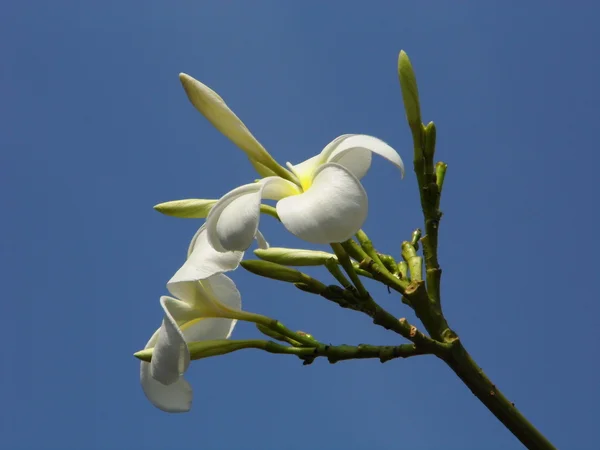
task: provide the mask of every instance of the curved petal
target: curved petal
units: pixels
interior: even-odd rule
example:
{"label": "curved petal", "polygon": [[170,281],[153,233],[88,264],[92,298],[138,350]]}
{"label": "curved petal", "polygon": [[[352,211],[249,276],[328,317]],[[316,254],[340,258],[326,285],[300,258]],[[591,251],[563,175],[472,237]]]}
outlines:
{"label": "curved petal", "polygon": [[156,407],[163,411],[173,413],[188,412],[191,408],[193,393],[191,386],[182,376],[176,382],[169,385],[164,385],[151,377],[150,363],[145,362],[141,362],[140,371],[140,381],[144,392],[149,401]]}
{"label": "curved petal", "polygon": [[257,230],[256,238],[258,247],[261,249],[267,249],[269,248],[269,244],[266,240],[264,236],[261,232]]}
{"label": "curved petal", "polygon": [[324,149],[322,154],[325,158],[326,162],[335,162],[345,167],[353,173],[359,179],[363,177],[367,172],[371,163],[371,153],[375,153],[383,157],[394,164],[400,169],[402,177],[404,176],[404,165],[400,156],[391,146],[379,139],[371,136],[356,134],[354,135],[344,135],[337,138]]}
{"label": "curved petal", "polygon": [[244,251],[250,246],[252,241],[257,234],[260,214],[260,203],[262,198],[277,200],[288,195],[295,195],[300,191],[293,183],[278,177],[268,177],[257,183],[248,184],[237,188],[224,195],[211,210],[206,221],[208,241],[213,248],[219,252],[232,251]]}
{"label": "curved petal", "polygon": [[[145,362],[141,362],[140,369],[140,380],[143,391],[150,402],[156,407],[166,412],[178,413],[179,412],[186,412],[190,410],[192,401],[192,388],[185,379],[181,377],[175,382],[169,385],[165,385],[154,379],[151,374],[151,363]],[[160,329],[155,332],[144,348],[150,348],[154,347],[159,335]]]}
{"label": "curved petal", "polygon": [[218,274],[203,281],[202,286],[204,291],[204,295],[211,298],[213,302],[218,302],[221,306],[221,307],[231,311],[240,311],[242,306],[241,295],[234,282],[228,277],[222,274]]}
{"label": "curved petal", "polygon": [[178,323],[183,323],[196,318],[193,309],[187,304],[178,300],[164,296],[160,298],[160,302],[165,314],[158,335],[152,356],[151,367],[151,373],[152,377],[163,384],[168,385],[176,382],[187,369],[190,362],[190,357],[186,342],[182,332],[179,328]]}
{"label": "curved petal", "polygon": [[203,280],[215,274],[235,270],[238,266],[243,256],[243,252],[238,251],[232,252],[218,252],[209,244],[207,234],[206,225],[202,225],[192,239],[188,252],[188,258],[182,266],[173,276],[167,284],[190,281]]}
{"label": "curved petal", "polygon": [[269,154],[264,148],[256,139],[244,124],[228,106],[220,96],[207,86],[187,74],[181,73],[179,77],[183,87],[190,101],[198,111],[202,113],[211,123],[218,130],[233,142],[247,154],[251,158],[264,165],[273,160]]}
{"label": "curved petal", "polygon": [[250,245],[258,229],[262,188],[259,183],[253,183],[236,188],[222,197],[213,208],[209,214],[206,221],[208,241],[213,248],[219,252],[234,251],[245,251]]}
{"label": "curved petal", "polygon": [[297,177],[300,182],[302,188],[305,190],[309,189],[311,184],[314,177],[314,174],[318,168],[324,161],[324,160],[321,154],[319,154],[293,166],[290,162],[285,163],[292,173]]}
{"label": "curved petal", "polygon": [[277,204],[277,211],[282,222],[287,229],[297,236],[309,242],[320,244],[325,244],[344,241],[348,239],[359,230],[367,217],[368,207],[367,195],[359,180],[346,168],[337,164],[329,163],[321,166],[317,171],[311,187],[303,194],[282,199]]}

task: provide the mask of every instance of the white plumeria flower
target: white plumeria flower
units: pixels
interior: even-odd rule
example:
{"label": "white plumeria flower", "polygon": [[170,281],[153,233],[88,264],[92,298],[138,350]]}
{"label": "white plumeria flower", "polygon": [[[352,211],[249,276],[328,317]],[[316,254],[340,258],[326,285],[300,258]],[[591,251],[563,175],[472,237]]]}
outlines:
{"label": "white plumeria flower", "polygon": [[186,343],[205,340],[228,339],[237,321],[237,313],[241,312],[241,297],[233,282],[223,274],[217,274],[205,280],[193,282],[177,283],[169,287],[170,292],[180,299],[166,296],[161,297],[160,302],[165,314],[162,325],[146,344],[145,349],[154,348],[151,363],[141,361],[140,378],[144,393],[153,405],[166,412],[186,412],[190,410],[192,401],[192,387],[182,376],[189,366],[190,356]]}
{"label": "white plumeria flower", "polygon": [[257,183],[245,185],[231,191],[219,200],[210,211],[207,220],[208,240],[215,249],[222,252],[247,250],[258,229],[260,202],[262,198],[278,201],[277,212],[284,226],[295,235],[309,242],[323,244],[345,241],[358,231],[366,219],[368,208],[367,195],[359,180],[364,176],[370,167],[372,153],[377,153],[396,165],[404,175],[404,168],[402,160],[396,151],[386,143],[374,137],[354,134],[340,136],[327,145],[320,154],[294,166],[288,163],[289,171],[280,166],[256,139],[244,124],[217,93],[204,84],[185,74],[180,74],[180,80],[192,104],[220,131],[246,153],[261,176],[267,176]]}
{"label": "white plumeria flower", "polygon": [[[252,320],[256,315],[241,311],[241,296],[232,280],[221,273],[237,268],[243,256],[243,252],[218,253],[208,243],[204,226],[195,235],[190,245],[187,260],[167,284],[168,291],[177,298],[162,296],[160,302],[165,314],[161,327],[155,332],[146,345],[144,349],[153,348],[152,363],[141,362],[140,377],[143,390],[150,402],[161,410],[169,412],[186,412],[191,408],[192,396],[192,387],[182,376],[190,364],[190,356],[186,343],[205,340],[228,339],[238,319],[243,320]],[[259,247],[264,248],[268,246],[258,232]]]}
{"label": "white plumeria flower", "polygon": [[224,195],[213,207],[209,213],[206,221],[209,242],[218,251],[246,250],[258,229],[261,199],[277,200],[276,209],[282,223],[291,233],[311,243],[326,244],[345,241],[353,236],[362,226],[367,217],[368,207],[368,196],[359,180],[365,175],[371,164],[371,153],[377,153],[390,161],[404,172],[403,162],[395,150],[379,139],[365,135],[343,135],[328,144],[320,154],[297,165],[287,164],[298,180],[294,182],[275,176],[265,178],[256,183],[248,184],[237,188]]}

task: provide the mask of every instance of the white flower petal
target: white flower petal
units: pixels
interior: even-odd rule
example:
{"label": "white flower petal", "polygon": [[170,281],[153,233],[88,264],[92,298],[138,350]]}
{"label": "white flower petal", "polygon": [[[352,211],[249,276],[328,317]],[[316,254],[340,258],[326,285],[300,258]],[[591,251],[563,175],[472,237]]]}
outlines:
{"label": "white flower petal", "polygon": [[213,302],[218,302],[222,307],[232,311],[241,311],[242,304],[241,295],[234,282],[228,277],[222,274],[218,274],[211,277],[203,282],[202,285],[205,297],[210,297]]}
{"label": "white flower petal", "polygon": [[322,155],[326,158],[326,162],[335,162],[347,168],[359,179],[363,177],[367,172],[371,163],[371,153],[376,153],[391,162],[399,168],[403,178],[404,174],[404,165],[400,156],[391,146],[379,139],[371,136],[356,134],[354,135],[344,135],[337,138],[323,150]]}
{"label": "white flower petal", "polygon": [[175,274],[168,283],[175,283],[185,281],[193,281],[205,279],[215,274],[235,270],[238,266],[243,256],[243,252],[218,252],[209,244],[207,234],[206,225],[202,225],[193,238],[188,251],[188,258],[179,270]]}
{"label": "white flower petal", "polygon": [[320,167],[317,171],[311,187],[303,194],[282,199],[277,204],[277,211],[282,222],[287,229],[297,236],[309,242],[320,244],[346,241],[359,230],[367,217],[368,207],[367,195],[359,180],[346,168],[337,164],[329,163]]}
{"label": "white flower petal", "polygon": [[254,183],[236,188],[223,196],[212,209],[208,216],[206,221],[208,241],[213,248],[219,252],[234,251],[245,251],[251,244],[258,229],[262,188],[262,184]]}
{"label": "white flower petal", "polygon": [[[160,329],[158,338],[155,347],[155,351],[160,345],[162,330],[164,328],[170,332],[169,327],[176,327],[185,343],[207,340],[213,340],[228,339],[237,321],[233,319],[205,317],[201,310],[196,309],[185,303],[165,296],[161,300],[165,309],[165,314],[173,318],[171,325],[167,324]],[[229,308],[237,311],[241,310],[241,297],[238,290],[230,279],[223,276],[230,283],[224,282],[219,276],[216,282],[218,285],[225,284],[225,287],[220,288],[218,294],[215,294],[211,285],[207,283],[209,290],[205,295],[210,296],[222,295],[224,301],[216,300],[223,308]],[[187,368],[184,363],[180,368],[180,373],[184,373]]]}
{"label": "white flower petal", "polygon": [[266,240],[264,236],[261,232],[257,230],[256,240],[257,240],[258,247],[261,249],[267,249],[269,248],[269,244]]}
{"label": "white flower petal", "polygon": [[216,128],[246,153],[249,157],[254,159],[264,165],[266,161],[273,161],[270,155],[251,133],[245,125],[227,105],[219,95],[207,86],[187,74],[181,73],[179,77],[185,91],[190,101],[212,124]]}
{"label": "white flower petal", "polygon": [[140,379],[143,390],[149,401],[156,407],[163,411],[173,413],[186,412],[190,410],[192,401],[193,393],[190,384],[181,376],[176,382],[169,385],[164,385],[151,377],[150,363],[145,362],[141,362],[140,371]]}
{"label": "white flower petal", "polygon": [[262,198],[277,200],[286,196],[296,194],[300,191],[293,183],[278,177],[268,177],[257,183],[248,184],[237,188],[224,195],[211,210],[206,221],[208,242],[219,252],[232,251],[245,251],[250,245],[257,234],[260,215],[260,204]]}
{"label": "white flower petal", "polygon": [[[141,362],[140,369],[140,382],[145,395],[154,406],[166,412],[176,413],[179,412],[186,412],[190,410],[192,401],[192,388],[185,379],[181,377],[175,382],[169,385],[165,385],[152,378],[151,371],[151,363],[145,362]],[[160,329],[155,332],[144,348],[150,348],[154,347],[157,340]]]}
{"label": "white flower petal", "polygon": [[310,186],[315,173],[319,166],[325,162],[324,157],[320,154],[308,159],[298,164],[294,165],[290,163],[285,163],[290,170],[298,179],[303,189],[307,190]]}
{"label": "white flower petal", "polygon": [[[207,279],[200,281],[180,281],[167,283],[167,288],[169,292],[181,300],[180,304],[173,305],[173,308],[177,308],[176,317],[191,320],[195,317],[230,317],[229,312],[233,312],[241,310],[241,296],[232,280],[222,274],[215,274]],[[189,316],[184,316],[186,306],[191,312]]]}
{"label": "white flower petal", "polygon": [[187,304],[178,300],[164,296],[160,298],[160,302],[165,314],[153,352],[151,364],[151,373],[152,377],[163,384],[168,385],[176,382],[187,369],[190,361],[190,357],[184,336],[177,323],[183,323],[195,318],[193,309]]}

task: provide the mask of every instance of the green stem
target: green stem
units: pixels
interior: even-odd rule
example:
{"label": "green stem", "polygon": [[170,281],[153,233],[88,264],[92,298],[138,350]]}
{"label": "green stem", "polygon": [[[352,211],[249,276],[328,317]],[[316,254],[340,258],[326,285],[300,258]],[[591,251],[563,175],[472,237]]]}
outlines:
{"label": "green stem", "polygon": [[338,264],[338,259],[332,257],[332,258],[326,261],[324,265],[327,269],[340,284],[340,285],[346,289],[352,289],[352,284],[343,274]]}
{"label": "green stem", "polygon": [[273,331],[300,343],[304,346],[309,347],[317,347],[321,344],[309,335],[305,333],[301,332],[295,332],[291,330],[286,327],[280,322],[272,318],[269,323],[264,323],[261,325],[265,325]]}
{"label": "green stem", "polygon": [[435,168],[435,181],[437,185],[438,189],[438,197],[436,203],[436,209],[439,210],[440,203],[443,186],[447,168],[447,164],[441,161],[436,163]]}
{"label": "green stem", "polygon": [[260,204],[260,212],[271,216],[278,220],[280,220],[280,219],[277,212],[275,207],[268,205],[264,204]]}
{"label": "green stem", "polygon": [[[503,395],[476,364],[464,348],[456,335],[449,327],[442,313],[440,288],[441,270],[438,260],[438,228],[442,213],[440,209],[440,201],[447,165],[441,162],[433,165],[436,141],[436,128],[432,121],[426,126],[420,124],[420,109],[414,72],[407,56],[402,51],[399,58],[399,75],[408,122],[413,136],[414,150],[413,164],[418,183],[420,199],[425,225],[425,236],[421,239],[426,269],[426,290],[423,281],[414,282],[400,290],[410,301],[417,315],[431,336],[451,346],[451,350],[441,357],[487,408],[529,449],[552,450],[553,446]],[[375,279],[386,282],[382,274],[371,271]],[[395,284],[387,284],[393,288]]]}
{"label": "green stem", "polygon": [[456,374],[479,400],[492,412],[501,423],[517,437],[521,443],[529,449],[542,450],[555,450],[555,448],[526,418],[515,406],[512,402],[507,399],[485,374],[481,368],[477,365],[459,341],[456,341],[448,357],[445,361]]}
{"label": "green stem", "polygon": [[356,236],[359,242],[361,247],[368,256],[377,264],[386,270],[388,270],[384,264],[380,259],[378,254],[373,246],[371,241],[363,230],[359,230],[356,234]]}
{"label": "green stem", "polygon": [[377,254],[387,270],[391,273],[395,275],[399,274],[398,273],[398,269],[396,261],[391,255],[381,254],[382,253],[377,253]]}
{"label": "green stem", "polygon": [[416,249],[411,242],[405,241],[402,244],[402,255],[403,259],[407,262],[410,273],[410,281],[423,281],[422,270],[422,258],[416,254]]}
{"label": "green stem", "polygon": [[342,266],[351,280],[358,292],[361,297],[365,298],[369,296],[369,294],[356,273],[352,264],[352,262],[349,256],[346,252],[341,244],[337,243],[332,243],[331,246],[338,259],[339,262]]}
{"label": "green stem", "polygon": [[396,346],[378,346],[362,344],[357,346],[342,345],[334,346],[325,345],[315,348],[306,348],[290,347],[272,342],[268,342],[264,349],[268,352],[279,354],[289,354],[297,356],[305,361],[305,364],[310,364],[316,357],[326,357],[331,364],[335,363],[339,361],[358,359],[377,358],[383,363],[396,358],[405,358],[429,353],[424,349],[418,348],[413,344],[404,344]]}
{"label": "green stem", "polygon": [[361,262],[360,267],[368,272],[377,280],[400,293],[404,294],[410,283],[405,277],[399,278],[393,275],[381,265],[377,264],[369,257],[367,257]]}
{"label": "green stem", "polygon": [[410,244],[414,247],[415,251],[419,251],[419,241],[421,237],[421,233],[422,233],[420,228],[418,228],[414,231],[413,231]]}
{"label": "green stem", "polygon": [[358,275],[372,279],[373,279],[373,275],[368,272],[360,268],[360,267],[359,263],[353,262],[352,261],[352,265],[354,269],[357,274]]}
{"label": "green stem", "polygon": [[398,268],[398,272],[400,276],[400,278],[406,278],[408,274],[408,264],[404,261],[400,261],[397,266]]}
{"label": "green stem", "polygon": [[362,248],[354,241],[354,240],[350,239],[340,244],[343,245],[342,246],[349,256],[359,263],[363,261],[368,256]]}
{"label": "green stem", "polygon": [[393,331],[414,343],[417,347],[422,348],[433,354],[435,354],[443,359],[452,346],[451,343],[440,342],[427,336],[412,325],[404,318],[398,319],[382,308],[375,302],[371,298],[366,306],[364,312],[373,318],[373,323]]}

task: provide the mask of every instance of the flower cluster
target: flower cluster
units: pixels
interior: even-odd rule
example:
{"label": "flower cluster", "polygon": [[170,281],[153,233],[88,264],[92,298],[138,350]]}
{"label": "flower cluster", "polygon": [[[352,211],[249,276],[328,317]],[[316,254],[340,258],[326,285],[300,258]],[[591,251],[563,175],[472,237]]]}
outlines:
{"label": "flower cluster", "polygon": [[142,361],[140,372],[141,383],[146,396],[156,407],[169,412],[184,412],[190,410],[193,390],[183,376],[191,360],[188,344],[192,342],[225,340],[229,338],[238,319],[260,323],[264,317],[241,310],[241,296],[232,280],[223,274],[238,267],[246,251],[255,239],[260,249],[268,249],[268,244],[258,229],[263,199],[276,201],[276,215],[287,230],[309,243],[326,244],[343,242],[359,231],[367,216],[368,198],[360,180],[370,168],[372,153],[380,155],[398,167],[403,175],[404,169],[402,160],[396,151],[383,141],[371,136],[356,134],[348,134],[337,137],[318,154],[296,165],[287,163],[287,169],[277,163],[217,93],[187,74],[180,74],[180,80],[192,104],[220,131],[244,151],[261,178],[256,182],[235,188],[217,200],[181,200],[158,205],[157,209],[174,216],[203,218],[207,219],[191,241],[186,261],[166,285],[173,297],[164,296],[159,300],[164,312],[163,322],[147,343],[145,349],[152,352],[151,361]]}

